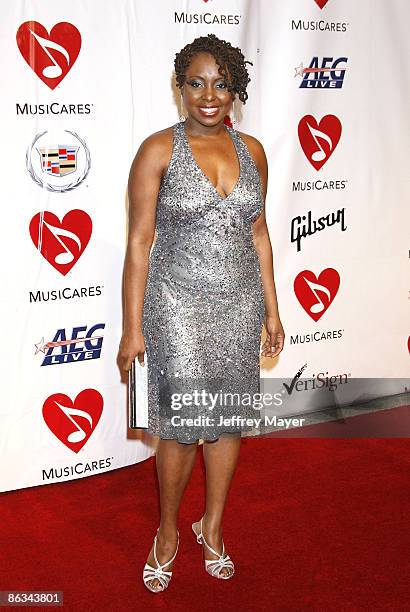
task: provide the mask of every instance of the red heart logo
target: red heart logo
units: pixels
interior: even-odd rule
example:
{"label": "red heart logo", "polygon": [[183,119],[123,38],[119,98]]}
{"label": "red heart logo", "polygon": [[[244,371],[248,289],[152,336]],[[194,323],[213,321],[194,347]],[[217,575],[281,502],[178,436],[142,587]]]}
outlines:
{"label": "red heart logo", "polygon": [[318,170],[324,165],[333,153],[340,139],[342,128],[340,120],[335,115],[325,115],[318,124],[316,120],[312,115],[306,115],[299,121],[298,128],[298,134],[300,143],[306,157],[313,167]]}
{"label": "red heart logo", "polygon": [[94,389],[85,389],[79,393],[73,403],[69,396],[62,393],[57,393],[50,396],[45,400],[42,411],[44,420],[52,433],[66,446],[77,454],[86,443],[99,422],[103,408],[103,399],[100,393]]}
{"label": "red heart logo", "polygon": [[319,7],[321,9],[327,4],[328,0],[315,0],[316,3]]}
{"label": "red heart logo", "polygon": [[35,21],[27,21],[20,26],[16,35],[17,44],[24,59],[42,81],[52,90],[63,80],[76,61],[81,47],[81,35],[77,28],[69,22],[58,22],[51,30],[49,35],[44,26]]}
{"label": "red heart logo", "polygon": [[81,210],[75,209],[68,212],[64,217],[61,222],[55,214],[47,211],[37,213],[31,220],[29,228],[30,233],[33,243],[47,261],[59,272],[63,275],[66,275],[76,263],[84,251],[90,239],[92,228],[92,221],[88,214]]}
{"label": "red heart logo", "polygon": [[340,277],[337,271],[331,268],[327,268],[321,272],[318,278],[311,270],[305,270],[299,273],[294,281],[294,292],[299,302],[307,313],[314,321],[318,321],[323,315],[329,307],[338,291],[340,283]]}

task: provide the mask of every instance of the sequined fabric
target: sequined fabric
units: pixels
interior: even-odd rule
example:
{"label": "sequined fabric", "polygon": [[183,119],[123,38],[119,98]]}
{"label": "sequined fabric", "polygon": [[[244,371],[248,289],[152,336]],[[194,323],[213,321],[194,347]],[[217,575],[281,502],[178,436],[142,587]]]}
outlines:
{"label": "sequined fabric", "polygon": [[[243,420],[259,417],[249,398],[260,391],[260,338],[264,313],[264,302],[259,259],[252,240],[252,223],[260,215],[263,205],[260,176],[246,144],[232,127],[224,126],[233,140],[240,164],[239,178],[232,192],[225,199],[221,196],[195,161],[183,121],[173,125],[173,152],[167,171],[162,180],[158,196],[156,224],[157,238],[151,251],[143,311],[143,331],[147,353],[148,375],[149,433],[189,444],[199,439],[216,440],[221,434],[248,431],[253,426]],[[170,399],[181,398],[183,393],[191,394],[187,406]],[[228,393],[237,394],[229,401],[222,401]],[[214,393],[213,404],[208,393]]]}

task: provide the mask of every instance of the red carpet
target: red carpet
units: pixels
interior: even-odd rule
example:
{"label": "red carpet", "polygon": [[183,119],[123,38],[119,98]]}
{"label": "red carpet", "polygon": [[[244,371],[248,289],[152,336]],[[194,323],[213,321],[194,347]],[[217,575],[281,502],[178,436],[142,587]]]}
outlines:
{"label": "red carpet", "polygon": [[226,610],[329,611],[409,610],[409,536],[408,505],[409,439],[244,439],[240,462],[227,507],[224,534],[227,550],[237,565],[237,573],[231,581],[218,581],[205,574],[200,550],[190,531],[190,521],[201,516],[203,493],[203,470],[200,449],[193,477],[183,501],[180,520],[181,543],[169,589],[164,594],[150,594],[142,585],[141,574],[157,525],[158,510],[153,460],[86,479],[1,494],[1,590],[64,590],[64,609],[77,612],[96,610],[125,610],[214,611]]}

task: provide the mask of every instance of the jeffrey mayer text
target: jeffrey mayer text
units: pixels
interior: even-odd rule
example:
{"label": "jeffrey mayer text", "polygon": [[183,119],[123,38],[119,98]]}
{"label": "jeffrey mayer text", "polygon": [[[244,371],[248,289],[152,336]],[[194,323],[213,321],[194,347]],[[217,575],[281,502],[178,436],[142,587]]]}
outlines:
{"label": "jeffrey mayer text", "polygon": [[268,426],[281,427],[287,429],[290,427],[299,427],[304,424],[305,418],[292,417],[292,418],[277,417],[276,415],[270,417],[266,416],[263,418],[245,418],[237,415],[233,416],[225,417],[221,415],[218,420],[210,416],[201,416],[190,418],[184,418],[179,415],[175,415],[170,419],[173,426],[189,426],[199,427],[226,426],[243,426],[259,428],[263,422],[264,427]]}

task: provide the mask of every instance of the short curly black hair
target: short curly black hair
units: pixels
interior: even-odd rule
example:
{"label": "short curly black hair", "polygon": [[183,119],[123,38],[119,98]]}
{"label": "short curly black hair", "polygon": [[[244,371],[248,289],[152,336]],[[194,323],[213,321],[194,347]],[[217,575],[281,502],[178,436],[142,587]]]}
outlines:
{"label": "short curly black hair", "polygon": [[[243,54],[240,48],[232,46],[229,42],[219,39],[213,34],[196,38],[192,43],[187,44],[180,52],[175,55],[174,65],[175,69],[177,86],[181,88],[185,81],[185,73],[194,55],[201,52],[211,53],[219,67],[219,72],[226,80],[228,89],[231,93],[238,94],[239,99],[245,104],[248,97],[246,90],[248,84],[251,80],[247,71],[246,64],[254,65],[253,63],[245,59]],[[228,69],[231,80],[229,80],[226,68]]]}

